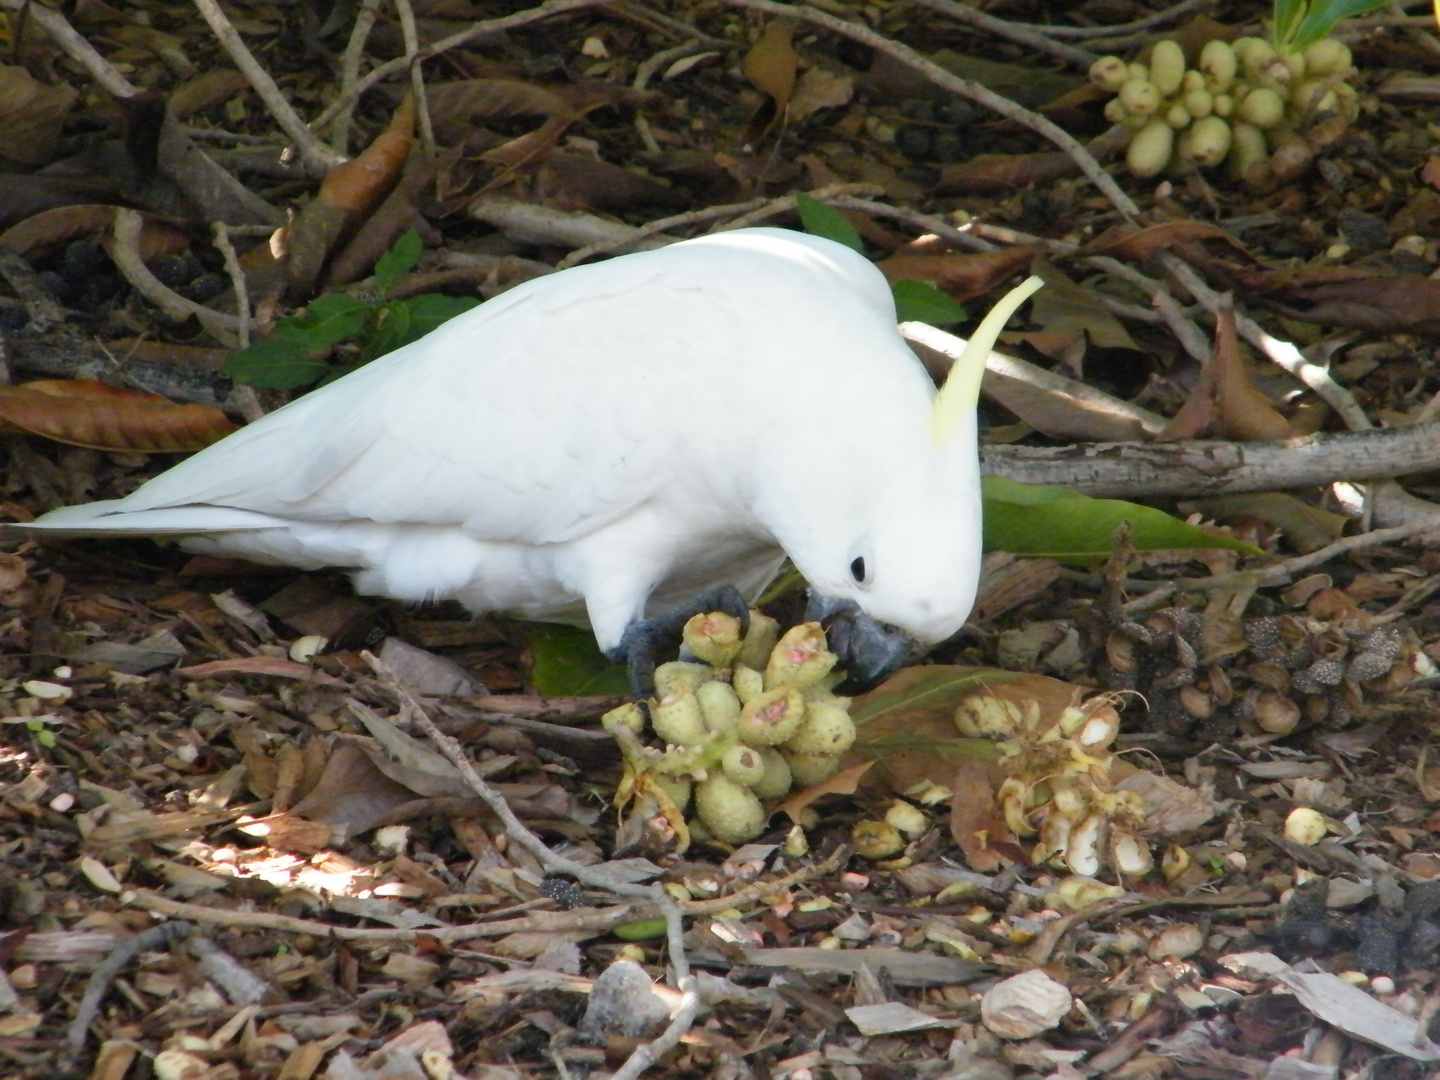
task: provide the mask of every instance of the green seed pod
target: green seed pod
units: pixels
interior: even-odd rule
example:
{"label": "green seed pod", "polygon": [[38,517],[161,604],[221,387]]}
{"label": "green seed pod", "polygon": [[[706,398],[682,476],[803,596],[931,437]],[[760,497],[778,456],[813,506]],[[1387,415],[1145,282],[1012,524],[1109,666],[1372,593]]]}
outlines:
{"label": "green seed pod", "polygon": [[695,746],[704,741],[707,731],[699,703],[694,692],[687,688],[654,703],[651,707],[651,724],[657,736],[668,743],[680,746]]}
{"label": "green seed pod", "polygon": [[836,756],[849,749],[856,737],[856,728],[847,710],[832,705],[811,704],[807,706],[805,720],[796,732],[783,746],[786,751],[803,754],[818,754]]}
{"label": "green seed pod", "polygon": [[1128,113],[1140,116],[1148,116],[1156,112],[1162,102],[1162,96],[1154,84],[1147,80],[1130,79],[1119,89],[1118,98]]}
{"label": "green seed pod", "polygon": [[737,783],[750,787],[763,779],[765,772],[765,762],[759,751],[747,746],[737,745],[729,748],[721,758],[721,767],[725,776]]}
{"label": "green seed pod", "polygon": [[705,726],[708,731],[713,733],[731,729],[738,724],[741,708],[741,703],[733,685],[720,681],[714,681],[700,685],[694,692],[699,704]]}
{"label": "green seed pod", "polygon": [[1212,106],[1214,114],[1224,118],[1229,118],[1234,111],[1235,99],[1231,94],[1215,94],[1212,99]]}
{"label": "green seed pod", "polygon": [[741,703],[747,703],[762,693],[764,689],[764,678],[760,671],[741,663],[736,665],[732,672],[732,685]]}
{"label": "green seed pod", "polygon": [[1237,69],[1237,59],[1236,52],[1229,43],[1215,39],[1204,46],[1198,60],[1199,69],[1204,75],[1204,87],[1214,93],[1222,92],[1228,89],[1234,81]]}
{"label": "green seed pod", "polygon": [[689,804],[693,788],[693,780],[688,776],[666,776],[657,774],[652,777],[652,782],[668,796],[679,810],[683,811]]}
{"label": "green seed pod", "polygon": [[737,844],[756,838],[764,829],[767,816],[761,803],[748,786],[738,784],[721,773],[709,777],[696,788],[694,798],[697,816],[715,838],[727,843]]}
{"label": "green seed pod", "polygon": [[1156,43],[1151,52],[1149,64],[1150,68],[1150,80],[1163,96],[1168,96],[1175,93],[1179,90],[1186,68],[1184,53],[1180,45],[1172,40],[1166,39]]}
{"label": "green seed pod", "polygon": [[1304,53],[1290,53],[1281,58],[1286,74],[1276,71],[1273,64],[1270,70],[1283,81],[1294,83],[1305,79],[1307,75],[1307,68]]}
{"label": "green seed pod", "polygon": [[1193,119],[1200,119],[1212,114],[1214,110],[1214,101],[1216,96],[1206,89],[1202,88],[1195,90],[1187,91],[1183,96],[1182,101],[1186,110]]}
{"label": "green seed pod", "polygon": [[698,659],[717,668],[726,668],[733,662],[741,647],[740,622],[736,617],[724,612],[712,612],[694,615],[685,625],[682,632],[684,643]]}
{"label": "green seed pod", "polygon": [[1136,62],[1133,62],[1128,65],[1130,79],[1138,79],[1142,81],[1149,81],[1150,74],[1148,65]]}
{"label": "green seed pod", "polygon": [[1211,168],[1225,160],[1232,142],[1231,126],[1223,119],[1215,115],[1197,121],[1186,133],[1182,141],[1182,152],[1200,168]]}
{"label": "green seed pod", "polygon": [[1133,176],[1147,178],[1159,174],[1170,162],[1173,150],[1174,130],[1162,120],[1152,120],[1133,137],[1127,152],[1127,164]]}
{"label": "green seed pod", "polygon": [[1231,145],[1227,157],[1227,170],[1230,176],[1239,180],[1245,179],[1252,168],[1267,161],[1268,151],[1264,133],[1258,128],[1245,122],[1238,122],[1232,125]]}
{"label": "green seed pod", "polygon": [[1110,99],[1106,104],[1103,111],[1105,118],[1112,123],[1121,123],[1128,118],[1129,114],[1118,97]]}
{"label": "green seed pod", "polygon": [[1338,111],[1338,96],[1324,79],[1304,80],[1293,88],[1290,95],[1290,105],[1301,118],[1314,114]]}
{"label": "green seed pod", "polygon": [[1130,77],[1128,65],[1118,56],[1104,56],[1095,61],[1090,67],[1088,75],[1091,82],[1102,89],[1114,93]]}
{"label": "green seed pod", "polygon": [[738,657],[738,662],[762,672],[779,636],[778,621],[757,611],[752,610],[750,614],[750,625]]}
{"label": "green seed pod", "polygon": [[828,649],[823,629],[817,621],[794,626],[782,636],[772,651],[765,668],[765,684],[767,688],[790,686],[801,688],[816,684],[831,671],[839,658]]}
{"label": "green seed pod", "polygon": [[659,665],[654,673],[655,697],[661,699],[676,695],[683,690],[693,690],[704,682],[711,681],[715,676],[715,670],[706,664],[674,661]]}
{"label": "green seed pod", "polygon": [[1176,102],[1164,110],[1163,120],[1174,130],[1179,131],[1187,127],[1193,119],[1182,103]]}
{"label": "green seed pod", "polygon": [[1352,65],[1351,51],[1343,42],[1330,38],[1326,38],[1309,45],[1304,51],[1307,73],[1313,78],[1347,73]]}
{"label": "green seed pod", "polygon": [[799,692],[794,687],[782,686],[768,690],[746,702],[742,709],[738,727],[741,740],[749,746],[769,746],[784,743],[795,733],[805,718],[805,704]]}
{"label": "green seed pod", "polygon": [[1359,109],[1358,90],[1346,83],[1342,82],[1333,87],[1337,97],[1337,107],[1340,114],[1347,122],[1352,122],[1359,116]]}
{"label": "green seed pod", "polygon": [[620,727],[627,727],[636,734],[643,732],[645,725],[644,713],[636,703],[628,702],[604,714],[601,719],[602,727],[607,731],[612,733]]}
{"label": "green seed pod", "polygon": [[1273,46],[1266,40],[1256,37],[1243,37],[1230,44],[1242,70],[1250,74],[1255,74],[1259,72],[1274,60],[1276,54]]}
{"label": "green seed pod", "polygon": [[783,751],[791,772],[793,784],[803,788],[828,780],[839,771],[839,756],[799,754],[787,751]]}
{"label": "green seed pod", "polygon": [[789,793],[792,787],[792,776],[789,764],[780,750],[774,747],[762,747],[758,749],[764,763],[765,769],[762,779],[752,784],[751,788],[759,798],[767,800],[779,799]]}
{"label": "green seed pod", "polygon": [[1142,129],[1150,122],[1151,117],[1128,115],[1121,122],[1121,126],[1132,133],[1136,133]]}
{"label": "green seed pod", "polygon": [[1284,119],[1285,103],[1275,91],[1264,87],[1260,87],[1253,90],[1240,101],[1235,111],[1239,118],[1264,130],[1273,128]]}
{"label": "green seed pod", "polygon": [[1201,71],[1190,69],[1184,73],[1180,89],[1182,94],[1207,88],[1205,76]]}

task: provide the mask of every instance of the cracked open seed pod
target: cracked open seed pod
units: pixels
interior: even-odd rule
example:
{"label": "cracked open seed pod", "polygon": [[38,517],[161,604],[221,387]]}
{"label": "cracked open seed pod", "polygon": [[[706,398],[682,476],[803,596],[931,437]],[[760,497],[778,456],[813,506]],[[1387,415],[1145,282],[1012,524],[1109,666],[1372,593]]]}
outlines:
{"label": "cracked open seed pod", "polygon": [[1034,699],[1021,703],[989,693],[967,697],[956,711],[955,722],[963,736],[991,738],[1001,753],[997,768],[1007,774],[996,790],[996,803],[1010,832],[1019,840],[1033,839],[1031,860],[1065,867],[1077,874],[1094,875],[1107,867],[1126,875],[1148,874],[1154,860],[1139,833],[1145,814],[1144,801],[1130,791],[1114,791],[1111,777],[1112,745],[1119,732],[1119,718],[1113,697],[1104,694],[1054,714],[1044,711]]}

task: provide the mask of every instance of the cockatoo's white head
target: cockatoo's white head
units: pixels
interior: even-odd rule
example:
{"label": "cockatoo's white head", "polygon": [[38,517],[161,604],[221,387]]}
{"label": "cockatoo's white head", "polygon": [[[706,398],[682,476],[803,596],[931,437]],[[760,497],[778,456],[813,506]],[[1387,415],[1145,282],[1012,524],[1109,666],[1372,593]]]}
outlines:
{"label": "cockatoo's white head", "polygon": [[[821,468],[810,471],[808,490],[797,494],[805,523],[781,541],[816,596],[812,617],[856,607],[872,619],[898,629],[922,644],[934,644],[958,632],[971,611],[979,578],[982,526],[975,410],[985,363],[1002,327],[1018,306],[1044,283],[1033,276],[1002,299],[980,324],[939,392],[924,399],[916,410],[930,414],[877,417],[874,426],[854,435],[836,434],[848,443],[837,446]],[[813,515],[804,513],[805,503],[817,508]]]}

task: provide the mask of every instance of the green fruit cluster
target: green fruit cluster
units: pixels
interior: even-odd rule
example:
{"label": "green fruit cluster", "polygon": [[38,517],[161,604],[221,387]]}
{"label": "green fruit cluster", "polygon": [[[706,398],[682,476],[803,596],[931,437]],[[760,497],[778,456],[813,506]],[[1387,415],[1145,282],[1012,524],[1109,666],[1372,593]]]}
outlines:
{"label": "green fruit cluster", "polygon": [[[782,798],[795,786],[804,787],[826,780],[838,770],[840,755],[853,744],[856,732],[848,711],[849,700],[831,692],[842,678],[819,623],[803,623],[780,635],[776,621],[752,610],[748,633],[741,637],[739,620],[720,611],[693,617],[684,628],[684,644],[695,660],[661,664],[655,672],[655,695],[644,708],[631,702],[606,714],[601,723],[616,736],[626,760],[626,775],[616,796],[620,805],[650,803],[674,825],[682,851],[691,832],[699,831],[726,843],[742,843],[761,834],[769,817],[764,804]],[[664,746],[650,746],[640,741],[647,728]],[[692,801],[696,821],[684,822],[680,818]]]}
{"label": "green fruit cluster", "polygon": [[1091,82],[1116,96],[1106,104],[1105,117],[1133,132],[1127,153],[1128,170],[1137,177],[1153,177],[1178,161],[1209,169],[1224,163],[1233,177],[1256,186],[1295,175],[1297,158],[1308,164],[1312,151],[1300,132],[1320,121],[1334,117],[1343,128],[1359,114],[1356,90],[1345,81],[1353,72],[1349,47],[1328,37],[1284,56],[1263,38],[1247,37],[1231,42],[1212,40],[1200,51],[1196,68],[1189,68],[1181,45],[1168,39],[1154,45],[1148,64],[1128,63],[1116,55],[1099,58],[1090,68]]}

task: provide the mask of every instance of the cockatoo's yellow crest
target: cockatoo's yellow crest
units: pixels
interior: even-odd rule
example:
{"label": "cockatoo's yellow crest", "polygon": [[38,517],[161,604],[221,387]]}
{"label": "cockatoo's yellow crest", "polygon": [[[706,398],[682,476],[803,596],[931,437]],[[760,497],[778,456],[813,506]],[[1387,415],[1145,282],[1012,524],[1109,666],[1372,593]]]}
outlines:
{"label": "cockatoo's yellow crest", "polygon": [[931,418],[931,433],[937,447],[957,428],[962,417],[976,408],[988,356],[1005,324],[1022,303],[1044,285],[1040,276],[1032,276],[1010,291],[989,311],[967,343],[933,402]]}

